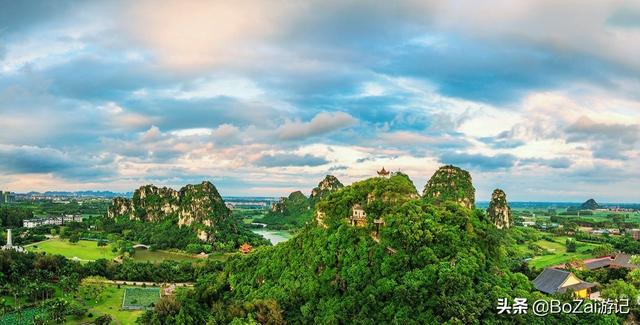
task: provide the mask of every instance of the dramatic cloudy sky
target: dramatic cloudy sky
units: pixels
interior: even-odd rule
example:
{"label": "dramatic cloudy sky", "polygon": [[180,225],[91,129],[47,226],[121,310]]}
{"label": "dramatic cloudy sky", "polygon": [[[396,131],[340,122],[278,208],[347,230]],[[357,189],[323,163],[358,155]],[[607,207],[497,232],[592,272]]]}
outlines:
{"label": "dramatic cloudy sky", "polygon": [[176,187],[209,178],[225,195],[283,195],[297,188],[308,192],[328,172],[348,183],[371,176],[382,166],[409,174],[420,189],[439,165],[452,163],[472,171],[478,200],[487,200],[493,187],[505,188],[511,200],[579,201],[592,197],[600,201],[640,202],[640,6],[621,1],[485,1],[473,7],[462,2],[394,1],[20,1],[0,0],[0,188],[13,191],[94,189],[129,191],[145,182]]}

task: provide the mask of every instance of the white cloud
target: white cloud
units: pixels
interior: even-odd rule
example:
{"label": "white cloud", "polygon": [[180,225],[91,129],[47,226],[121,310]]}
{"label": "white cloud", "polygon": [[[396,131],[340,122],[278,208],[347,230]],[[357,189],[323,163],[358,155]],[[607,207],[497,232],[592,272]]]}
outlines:
{"label": "white cloud", "polygon": [[280,127],[276,132],[278,138],[282,140],[302,140],[307,138],[321,135],[352,126],[357,123],[357,120],[349,114],[341,112],[337,112],[333,113],[329,112],[322,112],[313,117],[309,122],[295,121],[288,121]]}

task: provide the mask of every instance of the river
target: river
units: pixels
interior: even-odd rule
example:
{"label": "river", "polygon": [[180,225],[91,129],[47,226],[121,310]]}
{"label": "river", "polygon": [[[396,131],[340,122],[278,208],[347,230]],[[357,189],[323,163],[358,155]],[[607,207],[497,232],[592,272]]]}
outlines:
{"label": "river", "polygon": [[253,232],[262,236],[267,239],[274,245],[278,244],[278,243],[286,241],[292,237],[292,235],[286,231],[278,230],[255,229],[252,229]]}

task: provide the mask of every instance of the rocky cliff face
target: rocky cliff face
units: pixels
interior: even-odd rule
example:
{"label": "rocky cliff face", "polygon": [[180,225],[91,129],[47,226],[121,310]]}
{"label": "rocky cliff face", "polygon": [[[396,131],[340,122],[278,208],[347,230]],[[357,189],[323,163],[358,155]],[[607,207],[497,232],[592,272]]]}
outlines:
{"label": "rocky cliff face", "polygon": [[108,209],[108,218],[126,217],[133,220],[156,222],[175,217],[179,226],[192,226],[198,233],[198,237],[205,242],[210,239],[215,227],[220,223],[228,224],[230,220],[230,210],[226,207],[222,198],[213,184],[206,181],[200,184],[184,186],[179,192],[165,187],[161,188],[151,185],[143,186],[136,190],[131,200],[124,198],[114,198]]}
{"label": "rocky cliff face", "polygon": [[447,201],[451,201],[456,202],[462,206],[470,209],[475,207],[475,190],[472,184],[472,179],[470,173],[460,168],[451,165],[447,165],[439,168],[429,180],[424,189],[423,193],[423,197],[427,200],[437,204]]}
{"label": "rocky cliff face", "polygon": [[310,196],[310,199],[317,201],[322,197],[341,188],[345,187],[335,176],[331,175],[327,175],[318,185],[318,186],[313,189]]}
{"label": "rocky cliff face", "polygon": [[513,223],[512,215],[511,210],[508,204],[505,192],[500,189],[495,189],[492,194],[492,197],[487,212],[489,219],[499,229],[510,228]]}

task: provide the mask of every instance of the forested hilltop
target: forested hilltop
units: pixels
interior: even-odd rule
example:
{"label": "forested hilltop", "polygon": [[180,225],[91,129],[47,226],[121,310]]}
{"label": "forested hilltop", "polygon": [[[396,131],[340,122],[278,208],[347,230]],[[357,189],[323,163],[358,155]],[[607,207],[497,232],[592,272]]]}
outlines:
{"label": "forested hilltop", "polygon": [[313,218],[315,207],[321,199],[345,186],[333,175],[327,175],[311,192],[309,197],[300,191],[294,191],[287,197],[282,198],[272,206],[271,210],[263,217],[257,221],[264,223],[275,229],[282,228],[297,228],[302,227]]}
{"label": "forested hilltop", "polygon": [[[199,278],[193,292],[181,295],[174,299],[165,299],[152,311],[147,311],[138,321],[144,324],[206,323],[319,324],[417,324],[530,323],[619,323],[617,316],[560,314],[542,318],[531,315],[497,315],[496,304],[498,298],[526,298],[530,301],[549,298],[533,289],[528,277],[516,271],[518,265],[506,255],[514,246],[507,230],[497,228],[482,210],[473,209],[474,193],[470,175],[464,171],[447,166],[435,173],[421,197],[409,177],[401,173],[364,180],[330,193],[320,200],[315,209],[315,218],[293,239],[273,247],[260,247],[250,254],[233,256],[226,263],[223,271],[208,274]],[[555,298],[571,299],[569,295]]]}
{"label": "forested hilltop", "polygon": [[187,185],[178,191],[165,187],[161,188],[151,185],[142,186],[134,192],[132,199],[120,198],[113,199],[112,203],[108,208],[107,218],[103,226],[111,232],[115,229],[126,229],[130,240],[144,243],[155,248],[172,248],[185,249],[188,245],[200,242],[212,245],[214,250],[223,251],[234,250],[244,243],[255,245],[269,244],[265,239],[246,228],[242,222],[233,217],[216,188],[211,182],[205,181],[200,184],[192,185]]}

